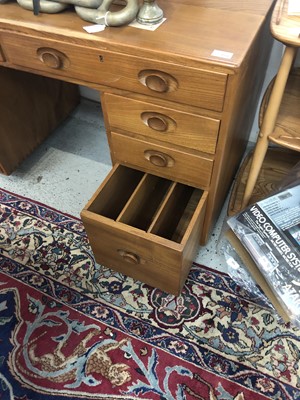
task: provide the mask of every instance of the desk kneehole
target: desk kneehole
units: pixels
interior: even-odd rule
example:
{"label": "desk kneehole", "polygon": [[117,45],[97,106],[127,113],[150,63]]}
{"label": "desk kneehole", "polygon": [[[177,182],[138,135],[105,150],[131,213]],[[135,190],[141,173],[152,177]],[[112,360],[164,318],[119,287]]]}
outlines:
{"label": "desk kneehole", "polygon": [[180,293],[188,274],[198,248],[206,205],[207,192],[186,185],[117,164],[80,214],[85,227],[95,258],[98,263],[155,287],[176,295]]}

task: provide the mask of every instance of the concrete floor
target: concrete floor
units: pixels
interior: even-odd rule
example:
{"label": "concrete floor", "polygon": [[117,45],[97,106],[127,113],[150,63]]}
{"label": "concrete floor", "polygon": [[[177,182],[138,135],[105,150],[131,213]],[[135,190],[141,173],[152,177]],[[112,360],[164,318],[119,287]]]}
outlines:
{"label": "concrete floor", "polygon": [[[82,98],[81,103],[69,118],[41,145],[28,157],[12,175],[8,176],[0,175],[0,187],[17,194],[25,196],[77,217],[84,206],[110,170],[111,166],[110,155],[103,122],[100,103]],[[227,271],[225,260],[217,251],[217,243],[226,212],[226,205],[208,243],[205,247],[200,247],[195,261],[199,263],[218,270]]]}

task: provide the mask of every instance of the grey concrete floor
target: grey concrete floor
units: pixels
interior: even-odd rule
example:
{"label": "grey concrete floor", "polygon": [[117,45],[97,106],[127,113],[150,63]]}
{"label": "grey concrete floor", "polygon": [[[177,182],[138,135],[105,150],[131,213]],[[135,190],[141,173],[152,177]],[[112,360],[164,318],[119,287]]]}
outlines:
{"label": "grey concrete floor", "polygon": [[[16,171],[9,176],[0,175],[0,187],[20,195],[28,197],[79,218],[80,211],[87,202],[111,169],[110,155],[102,116],[100,103],[82,98],[81,103],[68,119],[53,132],[46,141],[35,150],[19,167]],[[226,213],[226,203],[209,241],[205,247],[200,247],[194,262],[219,270],[226,272],[227,268],[224,258],[217,250],[217,244]]]}

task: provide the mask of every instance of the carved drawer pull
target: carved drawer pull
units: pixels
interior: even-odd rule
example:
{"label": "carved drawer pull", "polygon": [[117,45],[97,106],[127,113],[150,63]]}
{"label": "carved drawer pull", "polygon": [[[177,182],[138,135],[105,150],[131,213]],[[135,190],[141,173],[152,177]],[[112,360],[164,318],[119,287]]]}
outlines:
{"label": "carved drawer pull", "polygon": [[145,82],[147,87],[151,90],[159,92],[167,92],[168,90],[168,82],[163,76],[155,75],[150,75],[146,77]]}
{"label": "carved drawer pull", "polygon": [[176,128],[176,123],[174,120],[167,116],[163,114],[152,112],[145,112],[141,114],[141,118],[145,125],[149,126],[152,129],[159,132],[170,132],[175,130]]}
{"label": "carved drawer pull", "polygon": [[149,162],[155,166],[160,167],[169,167],[173,166],[175,162],[173,158],[168,155],[164,153],[152,150],[148,150],[144,152],[145,157]]}
{"label": "carved drawer pull", "polygon": [[140,257],[134,253],[126,251],[127,250],[118,249],[118,252],[119,254],[124,260],[125,261],[132,264],[140,264]]}
{"label": "carved drawer pull", "polygon": [[177,90],[178,86],[177,80],[172,76],[164,72],[156,70],[144,70],[139,73],[138,78],[141,83],[152,91],[162,93],[171,92]]}
{"label": "carved drawer pull", "polygon": [[48,67],[54,69],[60,69],[66,66],[68,58],[62,53],[54,49],[48,48],[38,48],[37,53],[39,58],[42,62],[44,64]]}
{"label": "carved drawer pull", "polygon": [[147,120],[148,125],[151,129],[163,132],[167,131],[168,127],[167,121],[165,119],[158,117],[153,117],[155,116],[151,117]]}

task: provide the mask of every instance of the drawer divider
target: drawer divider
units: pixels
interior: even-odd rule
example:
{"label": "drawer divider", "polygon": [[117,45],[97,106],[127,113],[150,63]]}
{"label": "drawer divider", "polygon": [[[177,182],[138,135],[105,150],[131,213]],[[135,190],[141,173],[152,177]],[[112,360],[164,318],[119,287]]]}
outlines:
{"label": "drawer divider", "polygon": [[117,219],[117,222],[121,222],[142,230],[147,231],[153,220],[161,203],[164,199],[171,183],[170,180],[146,173],[141,180],[127,202]]}
{"label": "drawer divider", "polygon": [[123,222],[127,219],[129,219],[129,213],[130,215],[133,211],[133,207],[132,207],[134,199],[136,203],[137,193],[138,193],[141,186],[143,186],[143,184],[145,181],[147,174],[144,174],[142,178],[137,186],[129,198],[121,211],[119,215],[116,219],[117,222]]}
{"label": "drawer divider", "polygon": [[157,210],[155,217],[154,217],[152,222],[147,231],[149,233],[153,233],[154,229],[158,229],[160,221],[162,220],[162,214],[166,208],[166,204],[167,205],[172,194],[177,184],[176,182],[172,182],[171,186],[170,186],[168,191],[164,200],[161,204],[159,208]]}
{"label": "drawer divider", "polygon": [[156,219],[149,230],[150,233],[163,237],[177,243],[181,243],[185,235],[187,229],[203,193],[202,190],[193,188],[189,186],[178,183],[172,187],[168,197],[162,206],[159,213],[157,214]]}

